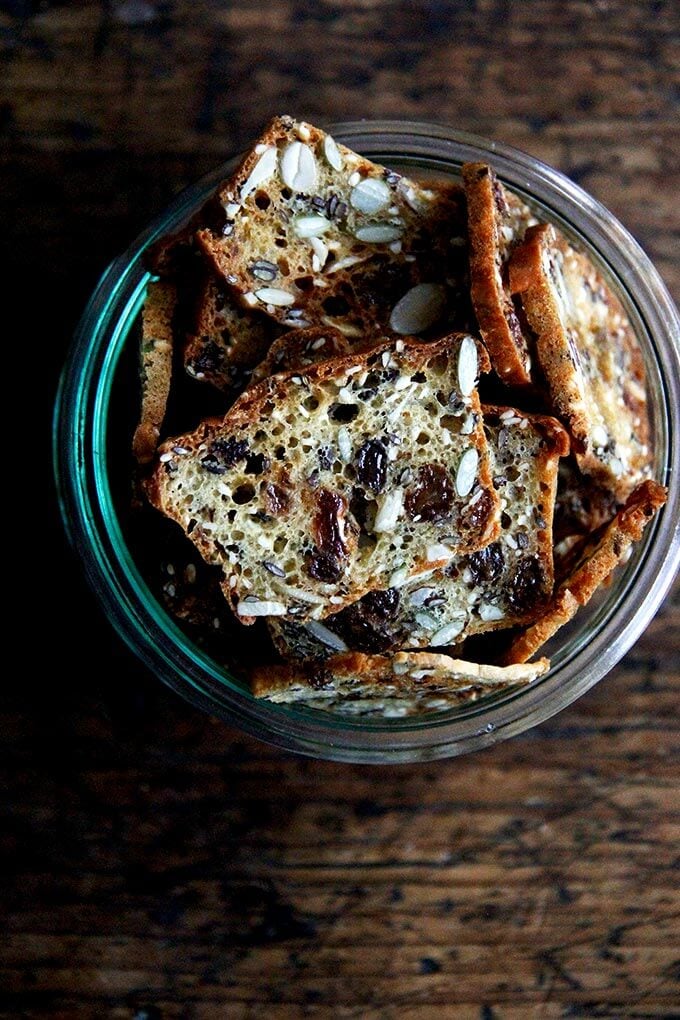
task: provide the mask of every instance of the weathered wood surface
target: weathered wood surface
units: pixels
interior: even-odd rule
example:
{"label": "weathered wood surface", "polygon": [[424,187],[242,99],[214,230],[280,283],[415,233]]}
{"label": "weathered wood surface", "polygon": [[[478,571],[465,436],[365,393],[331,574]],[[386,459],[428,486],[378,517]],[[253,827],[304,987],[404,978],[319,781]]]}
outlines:
{"label": "weathered wood surface", "polygon": [[[667,606],[617,670],[575,706],[523,737],[463,760],[394,769],[343,766],[295,759],[242,736],[175,699],[121,649],[85,592],[51,518],[47,534],[60,594],[49,593],[48,671],[32,685],[5,680],[1,706],[2,750],[0,1017],[233,1018],[325,1016],[419,1020],[442,1016],[493,1020],[565,1017],[677,1017],[680,998],[678,871],[678,696],[680,685],[677,604]],[[387,116],[437,119],[510,142],[560,167],[611,207],[649,252],[677,296],[677,105],[679,8],[674,3],[348,0],[344,2],[189,2],[16,3],[3,4],[0,188],[6,295],[28,278],[36,282],[36,304],[22,315],[23,341],[48,367],[45,410],[74,320],[98,273],[174,193],[245,142],[273,110],[324,120]]]}

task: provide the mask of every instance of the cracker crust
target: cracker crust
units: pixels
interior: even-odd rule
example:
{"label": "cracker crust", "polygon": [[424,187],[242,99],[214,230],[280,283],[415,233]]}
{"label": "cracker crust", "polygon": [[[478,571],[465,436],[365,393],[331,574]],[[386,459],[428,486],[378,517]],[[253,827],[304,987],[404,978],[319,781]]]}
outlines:
{"label": "cracker crust", "polygon": [[549,671],[549,660],[542,659],[530,664],[501,667],[481,665],[445,656],[426,653],[401,653],[388,657],[350,652],[338,655],[322,664],[255,668],[251,676],[251,687],[255,697],[280,704],[304,704],[313,708],[346,715],[391,718],[415,716],[459,707],[485,696],[526,686]]}
{"label": "cracker crust", "polygon": [[255,384],[272,375],[285,371],[308,369],[311,365],[336,357],[341,357],[350,353],[350,344],[339,330],[331,327],[309,327],[304,329],[294,330],[284,334],[272,343],[266,355],[254,369],[251,378],[251,383]]}
{"label": "cracker crust", "polygon": [[523,238],[527,225],[536,222],[530,209],[516,196],[502,185],[491,168],[483,163],[463,164],[462,171],[467,203],[471,295],[480,329],[495,369],[502,381],[510,385],[526,387],[531,383],[531,360],[528,342],[516,313],[507,281],[507,266],[512,247]]}
{"label": "cracker crust", "polygon": [[509,270],[511,290],[521,297],[523,308],[535,334],[538,357],[547,380],[553,402],[572,435],[579,468],[622,501],[647,473],[650,461],[649,426],[646,409],[644,368],[639,345],[621,304],[590,260],[572,247],[552,225],[542,224],[528,228],[525,239],[512,253]]}
{"label": "cracker crust", "polygon": [[193,324],[185,342],[183,357],[185,369],[192,378],[210,383],[221,391],[229,392],[239,388],[250,378],[251,371],[265,356],[271,345],[281,334],[281,328],[269,318],[255,311],[246,312],[211,274],[206,276],[199,290]]}
{"label": "cracker crust", "polygon": [[623,509],[618,512],[611,522],[603,527],[580,552],[567,577],[561,584],[546,613],[512,642],[502,658],[504,664],[526,662],[551,637],[576,614],[579,607],[587,604],[600,586],[605,583],[613,571],[623,560],[633,542],[639,541],[646,526],[666,501],[667,489],[653,481],[647,479],[631,493]]}
{"label": "cracker crust", "polygon": [[161,280],[149,283],[142,311],[142,327],[140,345],[140,373],[142,392],[140,419],[134,433],[132,444],[133,455],[139,464],[148,464],[153,458],[158,443],[166,409],[171,383],[174,340],[173,320],[177,304],[177,288],[171,281]]}

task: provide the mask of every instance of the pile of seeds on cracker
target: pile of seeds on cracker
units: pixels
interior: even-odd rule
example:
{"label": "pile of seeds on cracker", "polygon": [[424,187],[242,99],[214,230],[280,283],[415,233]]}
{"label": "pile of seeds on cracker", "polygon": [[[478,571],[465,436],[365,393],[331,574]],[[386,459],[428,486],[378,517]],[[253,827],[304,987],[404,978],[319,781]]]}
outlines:
{"label": "pile of seeds on cracker", "polygon": [[400,717],[445,709],[531,683],[550,669],[539,650],[607,580],[665,500],[665,489],[649,478],[651,456],[643,361],[638,343],[621,304],[591,260],[500,182],[488,164],[463,165],[461,180],[417,182],[354,153],[317,128],[285,116],[274,119],[237,169],[179,234],[158,241],[149,253],[150,281],[141,321],[142,409],[132,444],[143,492],[174,525],[176,562],[164,562],[163,594],[168,610],[263,699],[361,716]]}

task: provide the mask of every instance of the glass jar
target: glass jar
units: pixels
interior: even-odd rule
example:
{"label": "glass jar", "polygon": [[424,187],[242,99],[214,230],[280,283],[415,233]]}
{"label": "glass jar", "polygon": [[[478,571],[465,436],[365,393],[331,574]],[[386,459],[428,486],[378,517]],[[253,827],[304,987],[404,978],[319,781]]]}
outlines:
{"label": "glass jar", "polygon": [[413,122],[357,122],[331,125],[332,136],[371,159],[415,176],[457,177],[465,161],[488,161],[501,179],[589,253],[622,300],[639,339],[645,359],[654,454],[654,477],[669,487],[669,502],[612,580],[545,648],[553,663],[550,672],[530,686],[494,696],[458,709],[410,718],[384,720],[348,718],[309,708],[277,705],[253,698],[247,688],[184,635],[153,594],[130,550],[115,492],[115,475],[130,469],[129,434],[120,430],[122,402],[136,402],[136,389],[120,384],[121,373],[130,373],[130,350],[137,345],[135,327],[149,278],[141,260],[144,249],[159,237],[178,230],[236,164],[234,159],[182,194],[105,272],[80,322],[60,383],[55,414],[53,455],[64,524],[98,599],[117,631],[150,670],[189,701],[260,738],[293,751],[322,758],[359,762],[408,762],[452,756],[480,748],[528,729],[568,706],[607,674],[647,626],[669,589],[680,561],[680,433],[677,410],[680,405],[680,318],[658,274],[642,250],[610,212],[562,174],[520,151],[439,125]]}

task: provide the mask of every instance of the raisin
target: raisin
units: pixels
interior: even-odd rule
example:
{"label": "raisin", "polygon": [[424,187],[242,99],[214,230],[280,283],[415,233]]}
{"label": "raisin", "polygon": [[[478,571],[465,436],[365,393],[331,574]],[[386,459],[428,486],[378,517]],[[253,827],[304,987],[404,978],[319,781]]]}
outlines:
{"label": "raisin", "polygon": [[306,554],[305,561],[306,570],[309,575],[316,580],[328,583],[333,583],[338,581],[342,575],[343,569],[341,562],[332,554],[321,550],[315,546],[313,550]]}
{"label": "raisin", "polygon": [[334,629],[341,634],[349,646],[356,650],[368,653],[379,653],[387,651],[397,646],[404,636],[395,621],[400,601],[399,591],[394,589],[369,593],[360,600],[334,616]]}
{"label": "raisin", "polygon": [[485,548],[467,556],[466,563],[475,584],[484,587],[496,582],[501,577],[505,564],[501,543],[495,542]]}
{"label": "raisin", "polygon": [[224,356],[224,350],[213,340],[207,340],[203,343],[200,354],[194,359],[192,365],[193,370],[197,373],[215,372],[221,367]]}
{"label": "raisin", "polygon": [[380,590],[368,593],[361,601],[370,612],[379,619],[387,620],[393,618],[396,614],[398,610],[400,602],[400,595],[398,589],[392,588],[385,590]]}
{"label": "raisin", "polygon": [[[483,492],[472,507],[467,508],[461,518],[461,524],[472,531],[476,532],[483,528],[485,524],[491,516],[493,509],[493,500],[490,492]],[[512,522],[510,520],[510,524],[504,524],[504,527],[509,527]]]}
{"label": "raisin", "polygon": [[347,553],[341,523],[346,514],[347,508],[346,500],[337,492],[321,488],[316,495],[317,509],[313,523],[314,536],[319,550],[337,559],[343,559]]}
{"label": "raisin", "polygon": [[283,488],[273,483],[268,483],[265,489],[264,497],[268,513],[275,516],[287,510],[290,503],[290,496]]}
{"label": "raisin", "polygon": [[370,439],[359,449],[356,459],[357,481],[378,493],[383,491],[386,481],[388,461],[386,448],[379,439]]}
{"label": "raisin", "polygon": [[411,519],[430,522],[442,520],[449,515],[453,504],[454,494],[453,484],[450,475],[442,465],[432,463],[421,466],[417,473],[415,483],[406,494],[405,504],[406,510]]}
{"label": "raisin", "polygon": [[220,462],[226,467],[232,467],[248,456],[249,448],[247,441],[243,440],[237,440],[232,437],[225,440],[221,439],[213,441],[210,446],[207,454]]}
{"label": "raisin", "polygon": [[508,588],[507,597],[511,608],[518,613],[523,613],[533,608],[538,600],[544,595],[545,580],[540,562],[537,557],[533,556],[522,559]]}
{"label": "raisin", "polygon": [[320,664],[316,663],[310,663],[304,670],[306,679],[309,686],[315,690],[320,690],[332,686],[333,678],[331,673]]}

